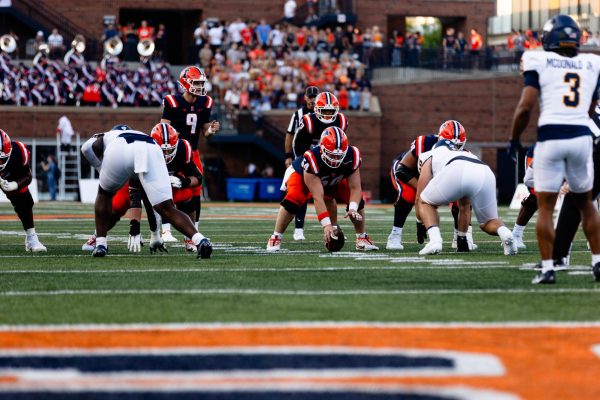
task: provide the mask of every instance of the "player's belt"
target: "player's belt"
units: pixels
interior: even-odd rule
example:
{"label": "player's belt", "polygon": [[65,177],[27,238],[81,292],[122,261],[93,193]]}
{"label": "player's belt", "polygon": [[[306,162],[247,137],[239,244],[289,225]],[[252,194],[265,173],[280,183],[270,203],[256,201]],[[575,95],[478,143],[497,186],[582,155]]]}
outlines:
{"label": "player's belt", "polygon": [[460,160],[470,162],[472,163],[485,165],[485,163],[484,163],[478,159],[473,158],[465,156],[459,156],[455,158],[454,158],[447,162],[446,166],[455,161]]}
{"label": "player's belt", "polygon": [[153,138],[147,135],[135,133],[124,133],[119,135],[120,138],[124,138],[127,142],[129,144],[130,144],[136,141],[140,141],[149,143],[154,144],[155,142]]}

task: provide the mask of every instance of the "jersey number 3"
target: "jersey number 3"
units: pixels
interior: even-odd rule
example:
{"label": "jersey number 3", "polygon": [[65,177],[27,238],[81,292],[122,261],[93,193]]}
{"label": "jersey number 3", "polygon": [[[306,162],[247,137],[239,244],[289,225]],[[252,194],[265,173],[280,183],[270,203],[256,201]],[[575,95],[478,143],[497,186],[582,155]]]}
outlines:
{"label": "jersey number 3", "polygon": [[192,113],[188,113],[186,117],[186,124],[189,126],[191,126],[191,134],[196,134],[197,120],[197,115]]}
{"label": "jersey number 3", "polygon": [[572,92],[568,96],[563,96],[563,100],[564,104],[568,107],[576,107],[579,105],[580,97],[579,93],[580,83],[580,78],[578,74],[574,73],[567,73],[564,77],[564,82],[568,83]]}

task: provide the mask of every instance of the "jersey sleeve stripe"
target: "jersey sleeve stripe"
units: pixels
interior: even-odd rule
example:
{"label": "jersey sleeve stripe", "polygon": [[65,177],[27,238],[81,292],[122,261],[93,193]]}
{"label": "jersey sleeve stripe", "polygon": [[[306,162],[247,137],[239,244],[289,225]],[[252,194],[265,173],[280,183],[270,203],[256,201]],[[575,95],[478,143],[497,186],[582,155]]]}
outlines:
{"label": "jersey sleeve stripe", "polygon": [[172,109],[177,107],[177,102],[174,97],[173,95],[167,95],[166,98],[168,102]]}
{"label": "jersey sleeve stripe", "polygon": [[307,151],[305,154],[309,160],[313,169],[314,173],[318,173],[319,171],[316,160],[312,152],[311,151]]}
{"label": "jersey sleeve stripe", "polygon": [[192,159],[192,151],[190,143],[186,140],[182,139],[183,142],[185,147],[186,153],[186,163],[189,163]]}
{"label": "jersey sleeve stripe", "polygon": [[360,153],[357,147],[352,146],[352,148],[354,152],[354,157],[353,170],[359,169],[358,168],[360,163]]}
{"label": "jersey sleeve stripe", "polygon": [[28,164],[29,162],[29,152],[25,145],[21,142],[17,141],[16,143],[17,143],[21,150],[23,157],[23,164],[24,166]]}
{"label": "jersey sleeve stripe", "polygon": [[417,140],[417,145],[416,149],[417,157],[423,152],[424,144],[424,136],[419,136],[419,138]]}
{"label": "jersey sleeve stripe", "polygon": [[207,97],[206,108],[208,109],[212,109],[213,103],[213,101],[211,97],[209,96],[205,96]]}
{"label": "jersey sleeve stripe", "polygon": [[340,114],[342,124],[341,129],[345,131],[347,128],[347,119],[344,114]]}

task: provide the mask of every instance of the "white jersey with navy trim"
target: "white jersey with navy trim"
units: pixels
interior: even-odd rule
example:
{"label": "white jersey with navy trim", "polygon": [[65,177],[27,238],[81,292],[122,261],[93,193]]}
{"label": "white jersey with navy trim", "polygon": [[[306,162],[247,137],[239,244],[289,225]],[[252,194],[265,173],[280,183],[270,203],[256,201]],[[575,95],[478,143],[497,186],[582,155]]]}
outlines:
{"label": "white jersey with navy trim", "polygon": [[[540,94],[540,116],[538,122],[538,130],[539,140],[556,139],[561,139],[589,134],[589,117],[588,112],[591,102],[596,99],[600,75],[600,56],[592,54],[579,54],[573,57],[567,57],[550,51],[528,51],[523,54],[522,63],[523,72],[537,72]],[[550,132],[542,128],[548,126],[554,126]]]}
{"label": "white jersey with navy trim", "polygon": [[435,176],[452,160],[459,157],[473,159],[479,161],[478,157],[468,151],[460,150],[452,150],[446,146],[440,145],[441,146],[436,146],[431,150],[421,153],[418,160],[418,171],[421,172],[421,168],[430,157],[432,160],[432,174]]}

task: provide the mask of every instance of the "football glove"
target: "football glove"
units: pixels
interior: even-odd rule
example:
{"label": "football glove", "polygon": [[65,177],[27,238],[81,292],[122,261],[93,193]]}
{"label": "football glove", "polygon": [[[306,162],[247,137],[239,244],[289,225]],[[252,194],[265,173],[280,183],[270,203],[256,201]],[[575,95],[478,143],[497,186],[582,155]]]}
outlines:
{"label": "football glove", "polygon": [[142,245],[141,234],[137,234],[139,235],[129,235],[128,244],[128,250],[131,252],[135,253],[139,253],[141,250]]}
{"label": "football glove", "polygon": [[10,192],[14,191],[18,189],[18,185],[16,182],[12,181],[8,181],[1,178],[0,179],[0,185],[1,189],[5,192]]}
{"label": "football glove", "polygon": [[510,158],[516,163],[518,160],[519,155],[523,150],[523,148],[519,140],[520,139],[511,139],[509,142],[508,149],[507,147],[507,152]]}
{"label": "football glove", "polygon": [[[158,232],[151,232],[151,236],[149,248],[151,253],[156,253],[157,251],[161,252],[165,252],[169,253],[160,234],[160,230],[159,228]],[[160,223],[159,226],[160,228]]]}
{"label": "football glove", "polygon": [[362,217],[357,210],[350,210],[346,212],[345,217],[346,218],[351,218],[349,219],[353,222],[358,222],[362,221]]}
{"label": "football glove", "polygon": [[170,176],[170,182],[172,187],[175,188],[182,188],[182,183],[180,178],[176,176]]}

